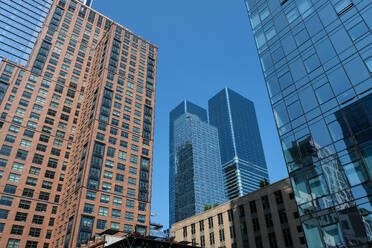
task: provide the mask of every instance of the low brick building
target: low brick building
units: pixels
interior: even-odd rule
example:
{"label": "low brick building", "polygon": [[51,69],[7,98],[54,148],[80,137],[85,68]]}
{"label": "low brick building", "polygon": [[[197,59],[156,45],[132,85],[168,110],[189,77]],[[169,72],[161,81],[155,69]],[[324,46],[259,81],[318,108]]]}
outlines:
{"label": "low brick building", "polygon": [[188,218],[172,225],[172,234],[177,242],[184,241],[189,241],[194,245],[198,245],[202,247],[221,248],[219,247],[234,248],[263,247],[271,248],[294,247],[298,248],[307,247],[291,185],[289,179],[287,178],[260,189],[245,196],[234,199],[222,205],[213,208],[202,213]]}

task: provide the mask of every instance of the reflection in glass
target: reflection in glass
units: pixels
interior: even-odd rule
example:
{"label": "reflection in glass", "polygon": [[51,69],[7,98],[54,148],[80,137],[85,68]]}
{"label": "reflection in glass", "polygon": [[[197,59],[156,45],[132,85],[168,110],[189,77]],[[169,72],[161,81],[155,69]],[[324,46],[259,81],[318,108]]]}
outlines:
{"label": "reflection in glass", "polygon": [[344,166],[345,173],[349,181],[349,184],[352,186],[365,182],[367,179],[367,177],[360,161],[358,161]]}
{"label": "reflection in glass", "polygon": [[343,242],[341,237],[341,231],[338,224],[334,224],[334,225],[327,226],[322,228],[323,234],[323,239],[326,245],[330,247],[339,247],[343,246]]}
{"label": "reflection in glass", "polygon": [[309,184],[312,194],[312,196],[314,199],[322,196],[326,194],[328,194],[328,192],[326,184],[322,175],[319,175],[309,180]]}

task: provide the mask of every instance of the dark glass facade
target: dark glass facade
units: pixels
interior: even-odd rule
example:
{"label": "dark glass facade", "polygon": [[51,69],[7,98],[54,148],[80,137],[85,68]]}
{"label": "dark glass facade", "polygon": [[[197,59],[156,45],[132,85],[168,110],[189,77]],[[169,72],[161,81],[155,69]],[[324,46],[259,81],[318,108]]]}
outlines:
{"label": "dark glass facade", "polygon": [[221,161],[223,169],[227,195],[231,199],[247,194],[259,188],[259,182],[265,178],[268,179],[268,174],[262,144],[255,110],[253,102],[252,102],[230,89],[226,88],[221,91],[209,100],[209,118],[210,124],[218,128],[221,156]]}
{"label": "dark glass facade", "polygon": [[204,206],[208,204],[210,205],[224,203],[225,199],[219,149],[218,134],[217,129],[207,123],[207,112],[202,108],[185,100],[170,113],[170,188],[169,194],[170,206],[170,224],[184,219],[193,215],[204,211]]}
{"label": "dark glass facade", "polygon": [[266,0],[262,1],[246,0],[249,15],[283,150],[288,169],[309,247],[370,247],[372,239],[372,203],[371,198],[372,184],[372,113],[371,109],[372,69],[372,1],[344,0],[337,1],[325,0],[320,1],[302,0],[292,1]]}

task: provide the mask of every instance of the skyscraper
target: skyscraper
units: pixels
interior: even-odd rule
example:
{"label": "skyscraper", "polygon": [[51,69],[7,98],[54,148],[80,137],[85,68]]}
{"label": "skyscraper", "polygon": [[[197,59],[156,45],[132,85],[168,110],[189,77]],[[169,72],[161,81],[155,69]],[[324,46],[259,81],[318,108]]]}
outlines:
{"label": "skyscraper", "polygon": [[93,0],[81,0],[79,1],[90,7],[92,6]]}
{"label": "skyscraper", "polygon": [[[0,61],[4,59],[8,59],[23,66],[26,66],[33,48],[37,40],[39,34],[44,24],[45,19],[49,12],[53,0],[39,0],[35,1],[31,0],[17,0],[13,1],[9,0],[0,0]],[[93,0],[79,0],[88,6],[92,5]]]}
{"label": "skyscraper", "polygon": [[3,60],[0,66],[0,186],[0,247],[78,247],[94,234],[109,228],[129,232],[136,231],[144,234],[148,233],[150,213],[154,104],[157,48],[142,38],[90,8],[73,0],[60,0],[53,3],[43,25],[26,67],[9,60]]}
{"label": "skyscraper", "polygon": [[372,75],[372,2],[344,0],[338,1],[314,1],[306,0],[288,1],[266,0],[262,1],[245,0],[260,59],[288,170],[294,191],[307,241],[309,247],[368,247],[372,240],[372,203],[371,198],[372,180],[372,118],[371,103]]}
{"label": "skyscraper", "polygon": [[40,31],[44,23],[45,18],[49,12],[53,0],[43,0],[33,1],[29,0],[25,1],[18,0],[14,1],[8,0],[0,0],[0,61],[5,58],[24,66],[26,65],[33,48],[36,42]]}
{"label": "skyscraper", "polygon": [[184,101],[170,112],[170,206],[170,222],[171,224],[203,211],[206,204],[210,205],[219,204],[226,201],[221,167],[220,162],[218,135],[216,128],[208,124],[206,111],[200,107],[187,101]]}
{"label": "skyscraper", "polygon": [[264,155],[256,114],[253,102],[252,102],[230,89],[225,88],[208,101],[209,111],[209,118],[210,124],[217,127],[218,131],[221,156],[221,160],[223,171],[227,196],[231,199],[247,194],[259,188],[259,182],[269,178]]}

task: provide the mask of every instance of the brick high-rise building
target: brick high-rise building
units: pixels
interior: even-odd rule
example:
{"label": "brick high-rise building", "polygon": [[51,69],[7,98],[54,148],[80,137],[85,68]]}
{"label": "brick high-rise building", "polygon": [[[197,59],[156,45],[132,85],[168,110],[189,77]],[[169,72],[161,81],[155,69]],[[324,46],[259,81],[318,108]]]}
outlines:
{"label": "brick high-rise building", "polygon": [[106,17],[74,0],[58,0],[52,4],[26,66],[4,59],[0,66],[0,247],[77,247],[91,236],[108,228],[129,232],[134,230],[147,234],[150,216],[151,180],[156,62],[157,48]]}

